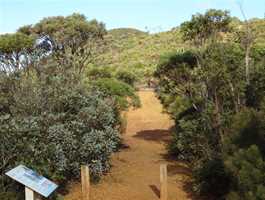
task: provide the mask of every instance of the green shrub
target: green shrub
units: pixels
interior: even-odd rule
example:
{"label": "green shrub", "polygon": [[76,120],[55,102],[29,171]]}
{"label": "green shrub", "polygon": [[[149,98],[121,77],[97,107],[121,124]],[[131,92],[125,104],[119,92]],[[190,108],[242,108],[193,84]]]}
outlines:
{"label": "green shrub", "polygon": [[122,81],[132,86],[134,86],[136,81],[137,81],[137,78],[135,74],[129,71],[121,70],[117,72],[115,76],[118,80]]}
{"label": "green shrub", "polygon": [[198,112],[197,110],[192,107],[189,108],[180,113],[175,120],[176,126],[175,130],[173,133],[173,139],[169,146],[170,153],[178,157],[178,159],[190,162],[192,166],[192,163],[202,159],[208,159],[214,154],[218,151],[218,143],[217,138],[218,136],[214,133],[210,123],[212,119],[211,118],[210,114],[212,111],[212,107],[210,104],[205,111]]}
{"label": "green shrub", "polygon": [[[254,74],[253,72],[250,80],[250,83],[246,89],[246,102],[247,106],[259,109],[265,96],[265,60],[263,57],[264,61],[260,61],[254,68],[255,72]],[[265,57],[265,54],[262,56]]]}
{"label": "green shrub", "polygon": [[187,161],[191,161],[195,159],[196,156],[197,158],[201,157],[203,153],[202,149],[198,149],[199,145],[192,142],[195,140],[199,141],[199,137],[202,137],[202,135],[198,134],[197,135],[199,126],[198,122],[195,120],[186,120],[182,119],[177,122],[177,126],[175,131],[173,135],[173,139],[170,144],[169,147],[169,152],[173,155],[175,155],[178,159]]}
{"label": "green shrub", "polygon": [[[0,199],[9,200],[18,200],[20,199],[16,196],[17,195],[12,192],[0,192]],[[21,197],[21,199],[23,198],[25,197]]]}
{"label": "green shrub", "polygon": [[235,115],[232,119],[231,128],[230,126],[229,134],[226,145],[228,153],[232,153],[238,151],[238,149],[246,149],[253,145],[257,146],[261,152],[264,157],[265,155],[265,139],[264,135],[265,131],[265,116],[263,112],[254,110],[255,109],[245,109]]}
{"label": "green shrub", "polygon": [[[1,170],[7,170],[12,168],[19,164],[24,164],[36,170],[42,174],[58,182],[63,183],[70,178],[79,177],[80,165],[85,164],[89,165],[92,174],[95,178],[100,176],[110,168],[109,160],[111,153],[117,150],[120,140],[117,129],[117,118],[112,101],[103,97],[101,93],[96,92],[84,94],[74,91],[66,91],[63,95],[64,112],[47,112],[37,116],[25,116],[21,119],[19,116],[1,115],[0,120],[0,139],[3,144],[3,148],[1,148]],[[1,173],[0,179],[5,179],[4,174]]]}
{"label": "green shrub", "polygon": [[94,67],[90,69],[89,69],[87,73],[87,74],[89,78],[89,79],[94,80],[96,80],[102,78],[111,78],[112,76],[110,69],[107,67]]}
{"label": "green shrub", "polygon": [[72,179],[80,177],[80,165],[86,164],[90,167],[92,178],[95,180],[110,169],[110,159],[111,153],[117,150],[120,144],[119,128],[120,124],[119,114],[115,98],[111,96],[94,89],[92,90],[87,88],[82,83],[81,77],[78,79],[75,73],[72,69],[66,69],[62,72],[60,66],[46,66],[44,65],[40,74],[30,71],[26,74],[20,73],[16,76],[10,75],[5,75],[0,78],[1,85],[0,90],[1,97],[0,101],[4,103],[4,107],[0,109],[0,140],[2,144],[0,151],[0,193],[15,192],[20,195],[19,188],[15,187],[12,181],[4,175],[5,172],[19,164],[23,164],[58,183],[62,186]]}
{"label": "green shrub", "polygon": [[264,161],[265,152],[264,145],[265,147],[264,131],[265,133],[264,113],[253,109],[245,109],[235,115],[231,124],[230,132],[229,137],[226,141],[225,146],[225,150],[226,154],[225,161],[226,167],[232,172],[233,182],[233,186],[229,195],[228,194],[228,199],[235,200],[239,197],[243,200],[255,199],[260,200],[265,198],[265,185],[264,181],[265,177],[265,159]]}
{"label": "green shrub", "polygon": [[261,200],[265,199],[265,182],[264,184],[265,176],[265,162],[257,146],[253,145],[246,149],[241,149],[237,152],[230,156],[226,162],[226,164],[231,171],[232,171],[235,183],[234,187],[234,191],[228,195],[228,199],[235,200],[240,196],[240,200]]}
{"label": "green shrub", "polygon": [[139,107],[140,106],[140,102],[139,97],[135,94],[135,90],[129,85],[121,81],[115,79],[111,79],[105,78],[103,79],[99,79],[96,81],[92,83],[93,87],[104,93],[107,97],[108,96],[114,97],[119,110],[125,110],[129,108],[129,106]]}
{"label": "green shrub", "polygon": [[210,195],[218,196],[219,198],[223,197],[228,193],[230,189],[231,179],[231,175],[227,170],[221,158],[215,158],[213,159],[200,161],[202,162],[198,166],[197,165],[193,171],[194,183],[195,191],[196,191],[203,195],[207,195],[212,194]]}

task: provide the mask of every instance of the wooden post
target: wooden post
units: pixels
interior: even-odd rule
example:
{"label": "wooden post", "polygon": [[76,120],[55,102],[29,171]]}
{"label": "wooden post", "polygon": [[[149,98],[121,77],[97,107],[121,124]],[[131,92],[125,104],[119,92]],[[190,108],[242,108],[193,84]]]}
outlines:
{"label": "wooden post", "polygon": [[167,185],[167,164],[161,164],[160,167],[160,200],[167,200],[168,196]]}
{"label": "wooden post", "polygon": [[27,187],[25,187],[25,200],[35,200],[34,197],[34,191]]}
{"label": "wooden post", "polygon": [[89,196],[90,190],[89,192],[90,186],[90,180],[89,171],[89,167],[85,165],[82,165],[81,168],[81,176],[82,192],[82,196],[83,200],[89,200]]}

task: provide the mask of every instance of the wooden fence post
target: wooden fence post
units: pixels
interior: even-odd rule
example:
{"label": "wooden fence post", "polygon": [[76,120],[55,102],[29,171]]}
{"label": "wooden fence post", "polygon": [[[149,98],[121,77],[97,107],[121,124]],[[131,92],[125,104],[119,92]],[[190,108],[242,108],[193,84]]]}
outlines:
{"label": "wooden fence post", "polygon": [[167,200],[168,196],[167,185],[167,164],[161,164],[160,167],[160,200]]}
{"label": "wooden fence post", "polygon": [[90,182],[89,167],[85,165],[82,165],[81,168],[81,176],[82,192],[82,196],[83,200],[89,200],[90,188]]}

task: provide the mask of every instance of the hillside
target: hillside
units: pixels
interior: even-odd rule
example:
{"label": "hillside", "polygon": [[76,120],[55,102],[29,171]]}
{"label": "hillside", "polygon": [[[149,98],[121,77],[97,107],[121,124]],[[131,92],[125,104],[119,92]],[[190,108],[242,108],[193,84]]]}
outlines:
{"label": "hillside", "polygon": [[178,29],[174,29],[170,31],[153,34],[151,34],[134,29],[120,28],[122,29],[114,29],[109,31],[106,37],[107,49],[105,53],[99,57],[97,64],[99,66],[111,67],[117,70],[130,68],[131,71],[135,72],[138,77],[151,77],[152,72],[154,71],[155,67],[159,60],[161,54],[167,53],[185,46],[181,39],[181,35]]}
{"label": "hillside", "polygon": [[[110,67],[114,71],[122,69],[128,69],[136,74],[140,80],[146,81],[142,78],[151,78],[156,65],[159,61],[161,55],[187,47],[189,45],[183,42],[179,28],[178,27],[169,31],[152,34],[135,29],[131,28],[122,28],[109,30],[107,35],[105,37],[107,48],[104,54],[99,57],[96,64],[98,66]],[[265,20],[259,19],[251,19],[250,22],[252,29],[256,36],[254,42],[254,46],[259,45],[265,46],[265,35],[264,37],[265,29]],[[239,30],[244,26],[243,22],[239,21],[238,19],[234,19],[231,25],[235,30]]]}
{"label": "hillside", "polygon": [[140,30],[132,28],[114,28],[116,29],[111,29],[107,32],[115,39],[128,39],[129,37],[136,36],[136,37],[145,36],[149,33],[145,32],[144,32]]}

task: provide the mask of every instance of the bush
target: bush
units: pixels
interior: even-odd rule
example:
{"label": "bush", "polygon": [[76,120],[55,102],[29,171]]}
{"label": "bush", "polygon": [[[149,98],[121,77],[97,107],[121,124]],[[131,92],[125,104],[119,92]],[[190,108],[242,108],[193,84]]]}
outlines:
{"label": "bush", "polygon": [[197,148],[201,145],[198,143],[193,143],[194,140],[199,141],[200,137],[204,137],[202,135],[198,134],[199,125],[198,121],[194,120],[188,120],[182,119],[177,122],[176,130],[175,131],[173,135],[173,139],[170,144],[169,147],[169,152],[173,155],[175,155],[178,159],[186,161],[192,161],[196,158],[198,159],[202,157],[203,153],[203,149],[201,148]]}
{"label": "bush", "polygon": [[139,107],[140,106],[140,102],[139,97],[135,94],[135,90],[129,85],[121,81],[115,79],[111,79],[105,78],[104,79],[100,79],[92,83],[93,87],[98,90],[102,92],[107,96],[113,97],[115,99],[117,107],[118,107],[119,111],[125,110],[129,108],[129,106]]}
{"label": "bush", "polygon": [[235,200],[240,196],[240,200],[251,200],[249,199],[261,200],[265,199],[265,182],[264,184],[265,176],[265,162],[257,146],[253,145],[246,149],[241,149],[237,152],[236,152],[226,161],[227,165],[232,172],[235,183],[234,187],[234,191],[228,195],[228,199]]}
{"label": "bush", "polygon": [[230,131],[230,136],[227,140],[225,144],[226,149],[225,150],[226,154],[225,161],[226,167],[232,172],[233,182],[233,186],[229,195],[228,194],[228,199],[235,200],[239,197],[243,200],[256,199],[260,200],[265,198],[265,185],[264,181],[265,177],[265,159],[264,161],[265,152],[264,148],[265,144],[264,134],[265,130],[264,121],[264,113],[253,109],[246,109],[236,114],[233,118],[232,125]]}
{"label": "bush", "polygon": [[117,79],[126,83],[129,85],[134,86],[134,85],[137,80],[137,78],[135,74],[129,71],[121,70],[117,72],[115,76]]}
{"label": "bush", "polygon": [[247,106],[252,107],[258,109],[260,108],[261,104],[264,99],[265,95],[265,58],[264,61],[259,63],[254,69],[255,71],[256,72],[252,74],[250,81],[250,83],[246,89],[246,102]]}
{"label": "bush", "polygon": [[111,78],[112,76],[110,69],[106,67],[94,67],[91,69],[89,69],[87,74],[90,79],[92,80],[96,80],[102,78]]}
{"label": "bush", "polygon": [[212,111],[212,106],[208,104],[208,108],[204,111],[198,111],[192,107],[183,111],[177,116],[175,120],[176,126],[175,130],[173,134],[173,139],[169,147],[170,153],[178,157],[178,159],[190,162],[192,165],[198,161],[202,159],[208,159],[218,152],[219,147],[218,140],[218,136],[214,132],[211,126],[211,118],[210,114]]}
{"label": "bush", "polygon": [[[93,179],[96,179],[109,170],[111,153],[117,150],[120,144],[119,128],[120,124],[119,114],[116,103],[115,97],[105,94],[94,88],[92,90],[83,85],[81,77],[76,74],[72,69],[66,69],[62,72],[60,66],[52,65],[44,65],[39,74],[32,70],[26,74],[22,73],[1,76],[0,99],[4,106],[0,108],[0,140],[2,144],[0,151],[0,195],[15,192],[17,197],[21,188],[14,187],[12,181],[3,174],[19,164],[23,164],[33,169],[63,186],[68,180],[79,177],[80,169],[80,165],[85,164],[89,165]],[[5,200],[9,198],[15,199],[10,195],[6,195]]]}
{"label": "bush", "polygon": [[246,149],[250,147],[252,145],[256,145],[259,149],[260,152],[261,150],[262,155],[265,156],[265,139],[264,135],[265,129],[265,116],[263,112],[254,110],[255,109],[245,109],[235,115],[232,119],[231,127],[230,128],[229,133],[229,137],[227,138],[226,145],[228,153],[232,153],[238,151],[238,149]]}
{"label": "bush", "polygon": [[[17,195],[11,192],[0,192],[0,199],[9,200],[18,200],[18,197],[16,196]],[[21,197],[21,199],[23,198],[25,197]]]}
{"label": "bush", "polygon": [[[4,146],[1,149],[1,170],[8,170],[20,163],[32,168],[44,175],[58,182],[63,183],[69,178],[78,177],[81,164],[88,164],[91,170],[91,173],[94,178],[98,177],[107,171],[110,167],[109,160],[111,153],[118,149],[120,140],[117,128],[117,120],[112,101],[103,97],[101,93],[96,92],[84,94],[74,91],[68,91],[66,90],[63,97],[64,111],[56,113],[43,113],[37,116],[25,116],[22,118],[9,115],[1,115],[0,120],[0,139]],[[1,173],[1,179],[5,179],[4,174]]]}
{"label": "bush", "polygon": [[212,194],[210,195],[218,196],[219,198],[223,197],[229,192],[231,181],[231,175],[227,170],[221,158],[213,158],[215,159],[206,160],[202,161],[200,165],[196,167],[193,171],[194,183],[195,191],[199,192],[200,194],[207,195]]}

